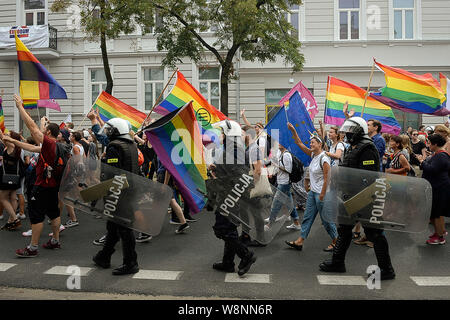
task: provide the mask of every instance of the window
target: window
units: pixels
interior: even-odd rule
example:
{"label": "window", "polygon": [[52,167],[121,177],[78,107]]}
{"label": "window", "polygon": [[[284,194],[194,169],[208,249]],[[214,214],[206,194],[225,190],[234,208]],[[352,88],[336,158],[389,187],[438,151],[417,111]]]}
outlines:
{"label": "window", "polygon": [[360,0],[338,0],[339,2],[338,14],[339,28],[339,40],[354,40],[360,38]]}
{"label": "window", "polygon": [[219,67],[205,68],[207,67],[199,67],[199,84],[200,92],[209,102],[213,106],[220,110],[220,71]]}
{"label": "window", "polygon": [[90,84],[91,104],[93,104],[96,100],[98,96],[106,87],[107,83],[106,76],[103,69],[91,69],[89,73],[90,75]]}
{"label": "window", "polygon": [[394,26],[394,39],[414,39],[415,35],[415,0],[393,0]]}
{"label": "window", "polygon": [[286,18],[288,22],[290,22],[295,29],[295,30],[292,35],[298,39],[300,34],[300,6],[298,5],[291,5],[289,14],[286,14]]}
{"label": "window", "polygon": [[142,71],[144,71],[144,96],[145,96],[144,100],[145,110],[151,110],[163,90],[164,84],[164,69],[159,67],[155,67],[153,68],[146,68]]}
{"label": "window", "polygon": [[276,115],[279,110],[280,106],[279,107],[278,102],[291,90],[289,89],[266,89],[265,92],[265,103],[266,107],[265,109],[266,113],[265,116],[266,120],[266,124]]}
{"label": "window", "polygon": [[24,0],[24,5],[25,23],[27,26],[36,25],[45,25],[47,22],[47,0]]}

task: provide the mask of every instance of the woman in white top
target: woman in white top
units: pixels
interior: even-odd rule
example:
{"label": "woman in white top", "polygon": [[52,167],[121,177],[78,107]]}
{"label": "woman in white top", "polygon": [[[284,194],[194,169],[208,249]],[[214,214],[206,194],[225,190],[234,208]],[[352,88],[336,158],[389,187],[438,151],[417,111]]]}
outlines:
{"label": "woman in white top", "polygon": [[[80,156],[84,157],[84,149],[80,142],[83,137],[81,133],[77,131],[73,131],[70,135],[69,139],[72,144],[72,148],[71,155],[74,156],[80,155]],[[65,228],[68,228],[73,227],[79,225],[74,209],[72,206],[66,205],[66,208],[68,212],[70,218],[64,225]]]}
{"label": "woman in white top", "polygon": [[338,166],[342,161],[344,155],[345,147],[344,143],[340,141],[339,128],[335,126],[332,126],[328,132],[328,136],[332,143],[331,147],[329,152],[326,152],[326,154],[331,160],[331,166]]}
{"label": "woman in white top", "polygon": [[310,231],[312,225],[318,213],[320,214],[322,222],[328,234],[329,234],[333,242],[323,251],[332,251],[337,239],[337,229],[335,223],[328,222],[329,218],[324,217],[323,206],[323,202],[328,188],[330,171],[330,160],[323,150],[323,141],[317,136],[311,137],[310,149],[304,145],[300,139],[295,129],[289,122],[288,127],[292,133],[296,144],[300,147],[303,152],[312,157],[312,160],[309,166],[310,189],[308,195],[305,212],[303,218],[300,237],[296,240],[290,242],[286,241],[286,244],[298,250],[302,249],[304,241],[307,237]]}

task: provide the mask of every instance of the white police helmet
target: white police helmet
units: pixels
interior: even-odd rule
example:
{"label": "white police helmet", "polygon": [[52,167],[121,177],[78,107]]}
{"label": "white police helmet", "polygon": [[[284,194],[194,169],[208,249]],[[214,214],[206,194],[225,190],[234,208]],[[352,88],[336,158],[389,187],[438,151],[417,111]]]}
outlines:
{"label": "white police helmet", "polygon": [[118,137],[126,139],[133,141],[133,140],[129,134],[130,130],[131,130],[131,126],[130,122],[124,119],[118,118],[113,118],[109,120],[105,123],[105,124],[100,132],[101,134],[101,132],[105,133],[108,137]]}
{"label": "white police helmet", "polygon": [[341,132],[350,133],[357,133],[360,127],[363,131],[363,134],[366,135],[368,134],[368,126],[366,122],[363,118],[359,117],[351,117],[344,122],[340,129]]}
{"label": "white police helmet", "polygon": [[237,136],[241,137],[242,135],[242,131],[241,127],[237,122],[230,120],[224,120],[211,125],[215,128],[220,128],[222,129],[225,136]]}

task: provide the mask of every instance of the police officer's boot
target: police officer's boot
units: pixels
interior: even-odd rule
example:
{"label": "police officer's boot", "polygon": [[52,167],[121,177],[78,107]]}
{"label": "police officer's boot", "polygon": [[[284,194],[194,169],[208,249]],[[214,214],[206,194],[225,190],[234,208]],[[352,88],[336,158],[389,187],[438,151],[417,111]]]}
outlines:
{"label": "police officer's boot", "polygon": [[390,280],[395,278],[395,272],[391,263],[389,252],[389,248],[387,240],[385,236],[381,234],[377,234],[372,241],[373,241],[375,254],[377,259],[378,265],[380,269],[380,280]]}
{"label": "police officer's boot", "polygon": [[139,269],[137,261],[137,255],[135,249],[135,239],[133,231],[124,227],[119,227],[119,233],[122,241],[123,261],[123,265],[113,270],[112,275],[120,275],[133,274],[138,273]]}
{"label": "police officer's boot", "polygon": [[99,266],[106,269],[110,267],[110,263],[112,254],[116,251],[113,249],[104,248],[96,254],[93,258],[94,263]]}
{"label": "police officer's boot", "polygon": [[333,255],[331,260],[327,260],[323,262],[319,265],[320,270],[326,272],[338,272],[342,273],[346,272],[345,263],[345,258],[346,252],[349,247],[351,243],[352,237],[352,226],[339,226],[338,231],[338,238],[335,246],[333,250]]}
{"label": "police officer's boot", "polygon": [[213,264],[213,269],[230,273],[234,273],[235,271],[235,263],[234,265],[235,252],[232,245],[229,241],[225,241],[224,252],[223,258],[222,262],[218,262]]}

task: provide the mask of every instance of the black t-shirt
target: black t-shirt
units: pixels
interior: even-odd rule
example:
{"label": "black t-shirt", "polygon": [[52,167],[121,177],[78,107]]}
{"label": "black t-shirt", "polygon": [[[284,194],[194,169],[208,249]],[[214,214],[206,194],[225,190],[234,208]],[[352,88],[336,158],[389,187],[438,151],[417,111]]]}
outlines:
{"label": "black t-shirt", "polygon": [[426,146],[422,141],[417,142],[419,143],[412,143],[412,147],[414,154],[421,155],[422,155],[422,149],[427,147]]}

